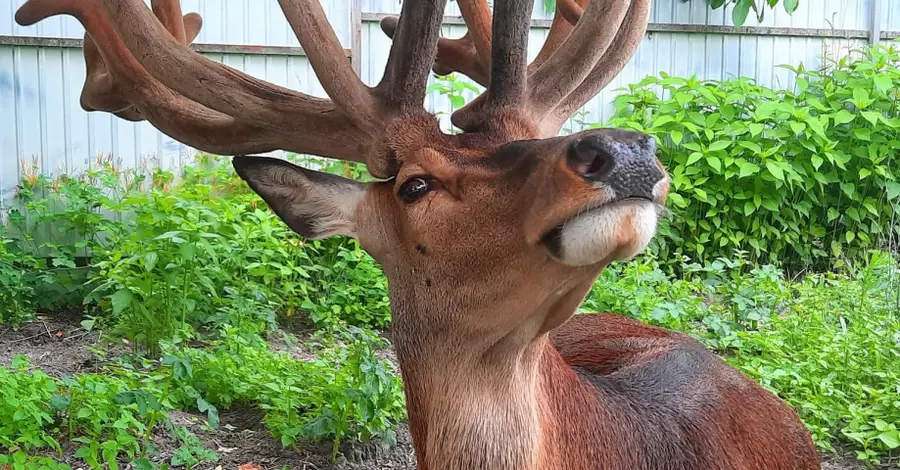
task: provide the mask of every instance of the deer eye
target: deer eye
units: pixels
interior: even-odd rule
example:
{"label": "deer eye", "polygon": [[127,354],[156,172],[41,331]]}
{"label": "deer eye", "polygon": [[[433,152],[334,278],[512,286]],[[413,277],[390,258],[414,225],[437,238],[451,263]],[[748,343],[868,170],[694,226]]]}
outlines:
{"label": "deer eye", "polygon": [[398,192],[398,196],[406,203],[411,203],[419,199],[428,193],[433,187],[432,181],[428,179],[420,177],[414,177],[403,183]]}

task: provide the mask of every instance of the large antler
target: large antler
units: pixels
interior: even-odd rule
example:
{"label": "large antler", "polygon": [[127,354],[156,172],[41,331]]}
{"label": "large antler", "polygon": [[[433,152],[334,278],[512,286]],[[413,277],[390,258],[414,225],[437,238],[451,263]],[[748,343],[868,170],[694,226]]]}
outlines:
{"label": "large antler", "polygon": [[[532,131],[542,138],[555,135],[572,113],[598,93],[621,71],[636,51],[644,35],[649,19],[650,0],[558,0],[555,15],[545,43],[531,64],[526,65],[524,61],[532,0],[496,0],[492,32],[485,19],[489,14],[476,15],[471,12],[487,11],[486,0],[459,0],[459,5],[470,32],[458,40],[441,39],[434,69],[436,73],[443,74],[457,71],[488,87],[486,92],[453,115],[452,120],[456,126],[468,132],[495,130],[508,133],[524,124],[533,126]],[[383,29],[390,35],[394,18],[385,18],[382,23]],[[488,61],[478,52],[492,46],[492,60]],[[519,119],[508,119],[510,112]],[[487,38],[479,42],[473,38]]]}
{"label": "large antler", "polygon": [[395,174],[403,146],[439,145],[442,137],[434,119],[423,108],[428,74],[432,66],[437,73],[463,72],[488,88],[485,93],[453,115],[453,122],[463,130],[509,140],[555,135],[565,120],[612,79],[634,53],[647,27],[649,0],[560,0],[546,43],[531,65],[527,64],[526,51],[533,0],[497,0],[493,16],[485,0],[458,0],[469,31],[463,38],[453,40],[439,37],[446,0],[405,0],[399,19],[386,18],[381,26],[393,39],[383,79],[376,87],[366,87],[355,74],[318,0],[279,0],[279,4],[306,53],[310,63],[330,99],[319,98],[277,86],[200,56],[189,47],[203,23],[197,14],[182,15],[178,0],[151,0],[151,9],[141,0],[28,0],[15,15],[18,23],[27,26],[53,15],[67,14],[76,17],[86,29],[85,56],[87,75],[81,100],[85,110],[102,110],[132,121],[146,120],[173,138],[201,150],[225,154],[260,153],[278,149],[366,163],[371,174],[381,178]]}
{"label": "large antler", "polygon": [[391,124],[425,112],[422,107],[428,71],[435,57],[442,14],[446,0],[407,1],[403,6],[397,32],[403,40],[393,43],[384,78],[376,88],[368,88],[356,76],[318,0],[278,0],[330,100],[314,97],[265,82],[199,55],[188,47],[199,31],[201,23],[199,15],[182,16],[178,0],[151,0],[152,11],[142,0],[28,0],[16,14],[17,23],[28,26],[53,15],[68,14],[79,20],[86,29],[85,58],[88,71],[81,102],[86,110],[103,110],[129,120],[147,120],[167,135],[201,150],[226,154],[257,153],[280,149],[366,163],[373,176],[389,177],[396,169],[393,153],[382,137]]}

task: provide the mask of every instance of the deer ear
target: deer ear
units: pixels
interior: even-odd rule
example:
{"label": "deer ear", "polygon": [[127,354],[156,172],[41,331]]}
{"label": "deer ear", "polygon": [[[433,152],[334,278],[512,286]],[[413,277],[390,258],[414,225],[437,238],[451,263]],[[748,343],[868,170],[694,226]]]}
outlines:
{"label": "deer ear", "polygon": [[356,209],[365,194],[367,188],[366,184],[339,176],[303,168],[281,159],[255,156],[240,156],[233,158],[232,163],[239,176],[246,181],[252,190],[257,193],[290,228],[305,238],[314,239],[326,238],[337,234],[357,238],[357,224]]}

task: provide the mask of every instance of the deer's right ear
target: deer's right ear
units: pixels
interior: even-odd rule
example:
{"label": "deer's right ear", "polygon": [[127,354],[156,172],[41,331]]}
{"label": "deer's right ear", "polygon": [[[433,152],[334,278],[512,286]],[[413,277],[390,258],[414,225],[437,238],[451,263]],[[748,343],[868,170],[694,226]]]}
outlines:
{"label": "deer's right ear", "polygon": [[335,175],[302,168],[284,160],[274,158],[253,156],[239,156],[233,158],[232,163],[239,176],[246,181],[252,190],[257,193],[290,228],[305,238],[318,239],[338,235],[357,237],[356,229],[357,225],[356,209],[365,194],[367,188],[366,184]]}

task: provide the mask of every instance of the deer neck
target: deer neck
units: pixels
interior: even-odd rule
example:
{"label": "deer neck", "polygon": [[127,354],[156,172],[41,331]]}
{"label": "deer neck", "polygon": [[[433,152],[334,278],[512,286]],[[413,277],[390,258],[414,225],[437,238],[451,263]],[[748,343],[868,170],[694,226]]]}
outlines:
{"label": "deer neck", "polygon": [[[493,330],[473,330],[452,321],[455,316],[443,316],[445,323],[424,312],[404,311],[402,307],[394,315],[394,341],[403,376],[410,424],[419,467],[424,470],[536,470],[544,467],[541,462],[552,462],[557,451],[548,434],[558,428],[560,392],[559,380],[571,380],[575,374],[562,361],[546,335],[548,318],[564,316],[549,309],[540,310],[509,331],[498,333]],[[463,318],[490,318],[497,311],[470,312]]]}

